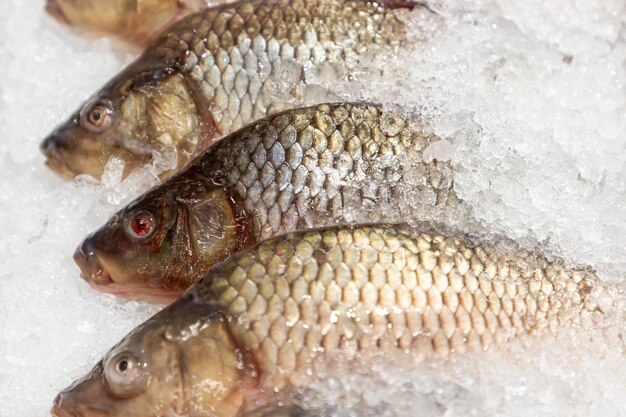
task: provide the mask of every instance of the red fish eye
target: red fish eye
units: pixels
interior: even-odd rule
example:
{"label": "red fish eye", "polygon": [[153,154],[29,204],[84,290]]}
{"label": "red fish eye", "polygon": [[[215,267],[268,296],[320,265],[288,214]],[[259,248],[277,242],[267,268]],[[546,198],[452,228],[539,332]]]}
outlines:
{"label": "red fish eye", "polygon": [[140,212],[134,216],[130,224],[132,233],[135,237],[145,237],[151,234],[154,228],[154,219],[153,215],[147,212]]}
{"label": "red fish eye", "polygon": [[133,229],[138,235],[143,236],[149,233],[151,228],[150,220],[148,218],[144,217],[139,217],[134,220],[133,225]]}

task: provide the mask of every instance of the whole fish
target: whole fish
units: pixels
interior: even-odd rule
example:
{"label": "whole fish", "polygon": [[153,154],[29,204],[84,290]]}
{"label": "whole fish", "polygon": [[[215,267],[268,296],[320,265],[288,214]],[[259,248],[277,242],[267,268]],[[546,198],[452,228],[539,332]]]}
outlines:
{"label": "whole fish", "polygon": [[78,417],[113,416],[189,415],[219,417],[240,416],[271,403],[289,387],[306,387],[328,364],[384,352],[386,356],[407,354],[417,362],[470,351],[488,350],[522,334],[539,335],[566,327],[588,329],[606,323],[615,300],[598,304],[611,289],[587,269],[568,269],[559,261],[550,261],[531,253],[519,253],[486,244],[476,246],[462,236],[448,236],[431,230],[421,231],[387,225],[373,225],[302,231],[272,238],[235,255],[215,267],[181,298],[130,333],[103,358],[88,375],[57,396],[52,412],[57,417]]}
{"label": "whole fish", "polygon": [[46,0],[46,10],[49,14],[60,22],[71,26],[94,31],[107,35],[111,35],[136,44],[145,45],[154,39],[164,28],[186,16],[210,6],[234,2],[234,0]]}
{"label": "whole fish", "polygon": [[[408,13],[419,4],[404,0],[386,0],[379,2],[359,0],[254,0],[208,9],[186,17],[163,32],[142,56],[109,82],[43,142],[41,147],[51,168],[68,178],[84,173],[99,178],[112,155],[126,162],[125,174],[151,160],[155,151],[176,150],[179,169],[219,138],[275,110],[282,105],[292,107],[305,99],[300,88],[307,73],[322,66],[325,72],[342,76],[359,67],[361,60],[383,49],[393,53],[409,43],[405,23]],[[165,177],[174,173],[174,169],[161,174]]]}
{"label": "whole fish", "polygon": [[97,289],[128,298],[141,298],[159,302],[172,301],[202,276],[211,266],[252,243],[280,233],[306,228],[358,222],[411,222],[432,219],[449,223],[467,216],[453,191],[453,171],[450,163],[425,158],[424,151],[439,138],[422,132],[418,121],[394,111],[384,111],[378,106],[359,103],[339,103],[290,110],[263,119],[225,138],[211,147],[184,170],[139,198],[117,213],[99,230],[87,238],[76,251],[75,258],[84,278]]}

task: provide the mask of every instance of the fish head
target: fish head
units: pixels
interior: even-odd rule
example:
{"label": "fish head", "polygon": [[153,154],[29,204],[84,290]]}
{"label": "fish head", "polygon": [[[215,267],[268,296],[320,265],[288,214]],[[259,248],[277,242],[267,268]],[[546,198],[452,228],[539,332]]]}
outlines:
{"label": "fish head", "polygon": [[129,299],[140,299],[166,303],[173,301],[177,297],[213,265],[225,259],[231,254],[249,245],[252,241],[245,214],[239,210],[240,205],[223,187],[214,184],[206,186],[206,179],[180,178],[176,176],[136,200],[113,216],[104,226],[86,238],[76,251],[74,258],[81,270],[83,278],[95,289]]}
{"label": "fish head", "polygon": [[[41,150],[47,158],[47,165],[64,177],[72,178],[80,174],[87,174],[100,179],[108,160],[113,156],[125,162],[124,176],[151,160],[156,152],[162,152],[169,148],[177,155],[176,166],[183,166],[203,148],[202,139],[207,131],[204,127],[188,84],[180,72],[170,69],[157,71],[149,67],[149,58],[143,61],[138,61],[108,83],[67,120],[54,130],[42,143]],[[174,173],[173,169],[163,174],[162,178]]]}
{"label": "fish head", "polygon": [[230,332],[227,318],[214,306],[195,302],[190,295],[165,309],[135,329],[107,353],[86,376],[76,381],[55,398],[51,412],[54,417],[117,417],[180,416],[184,415],[226,417],[232,417],[238,415],[248,394],[253,395],[253,390],[257,384],[254,364],[239,347]]}
{"label": "fish head", "polygon": [[157,31],[175,18],[181,11],[180,0],[46,0],[46,10],[50,15],[61,23],[106,34],[118,36],[137,42],[144,42],[152,38]]}

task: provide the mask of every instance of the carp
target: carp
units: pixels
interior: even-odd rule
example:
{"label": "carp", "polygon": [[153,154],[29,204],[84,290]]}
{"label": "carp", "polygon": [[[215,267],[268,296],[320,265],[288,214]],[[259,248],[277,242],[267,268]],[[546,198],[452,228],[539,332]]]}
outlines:
{"label": "carp", "polygon": [[460,204],[453,189],[453,169],[451,163],[426,158],[424,152],[439,138],[422,131],[422,126],[416,117],[365,103],[337,103],[289,110],[263,119],[223,139],[208,149],[184,170],[137,199],[116,214],[100,229],[85,239],[75,253],[75,259],[87,281],[98,290],[129,298],[140,298],[160,302],[172,301],[196,281],[214,264],[257,241],[288,231],[339,224],[371,222],[415,222],[421,220],[434,220],[455,226],[455,219],[467,218],[466,205]]}
{"label": "carp", "polygon": [[165,30],[138,59],[110,81],[42,142],[41,148],[50,167],[68,179],[83,173],[100,179],[109,158],[116,157],[125,162],[124,175],[152,160],[155,152],[175,153],[176,168],[161,173],[162,178],[172,175],[219,138],[272,112],[296,106],[308,99],[302,88],[307,73],[321,67],[328,73],[345,76],[361,65],[361,61],[384,49],[392,54],[416,40],[407,35],[406,21],[410,12],[422,4],[403,0],[388,0],[377,2],[357,0],[253,0],[207,9],[188,16]]}
{"label": "carp", "polygon": [[145,45],[152,41],[164,28],[190,14],[201,10],[205,8],[227,3],[233,3],[233,0],[75,0],[47,0],[45,8],[48,13],[59,22],[73,27],[90,30],[101,34],[113,36],[138,45]]}
{"label": "carp", "polygon": [[568,268],[559,260],[550,261],[537,254],[505,249],[487,243],[477,244],[462,235],[442,233],[433,224],[414,229],[395,225],[373,225],[365,226],[340,226],[296,232],[269,239],[237,254],[213,268],[180,299],[140,325],[104,356],[91,372],[57,396],[52,412],[55,417],[183,415],[221,417],[241,416],[273,404],[281,393],[307,385],[324,369],[320,364],[344,363],[374,354],[406,355],[417,363],[472,352],[490,350],[522,335],[541,337],[565,327],[579,332],[601,327],[618,309],[610,287],[585,268]]}

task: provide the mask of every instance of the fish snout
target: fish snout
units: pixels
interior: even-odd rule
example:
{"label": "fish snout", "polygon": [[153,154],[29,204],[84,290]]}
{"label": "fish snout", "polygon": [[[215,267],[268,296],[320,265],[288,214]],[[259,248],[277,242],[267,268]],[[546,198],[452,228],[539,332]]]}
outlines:
{"label": "fish snout", "polygon": [[50,15],[59,22],[63,24],[70,24],[69,20],[68,20],[60,6],[57,0],[47,0],[46,3],[45,9],[49,15]]}
{"label": "fish snout", "polygon": [[44,139],[40,146],[41,152],[47,157],[52,157],[58,155],[58,142],[55,136],[51,135]]}
{"label": "fish snout", "polygon": [[47,156],[52,155],[57,155],[62,152],[71,150],[76,140],[73,130],[76,128],[75,124],[71,124],[71,125],[61,126],[57,128],[44,139],[40,146],[41,151]]}
{"label": "fish snout", "polygon": [[119,149],[97,134],[92,134],[81,127],[76,114],[70,121],[58,127],[41,142],[40,149],[46,158],[46,164],[59,174],[69,179],[81,174],[86,174],[98,178],[102,175],[106,163],[111,155]]}
{"label": "fish snout", "polygon": [[88,238],[77,248],[74,254],[74,260],[82,272],[82,276],[90,285],[103,286],[110,284],[113,282],[110,276],[104,268],[97,255],[96,250],[90,239]]}
{"label": "fish snout", "polygon": [[41,151],[46,158],[46,165],[63,177],[69,179],[73,179],[76,174],[68,166],[62,152],[67,147],[61,139],[60,141],[56,134],[52,134],[43,141],[40,146]]}
{"label": "fish snout", "polygon": [[53,405],[49,413],[54,417],[81,417],[79,413],[77,413],[76,404],[72,399],[72,397],[68,394],[70,393],[62,392],[57,395],[53,402]]}

